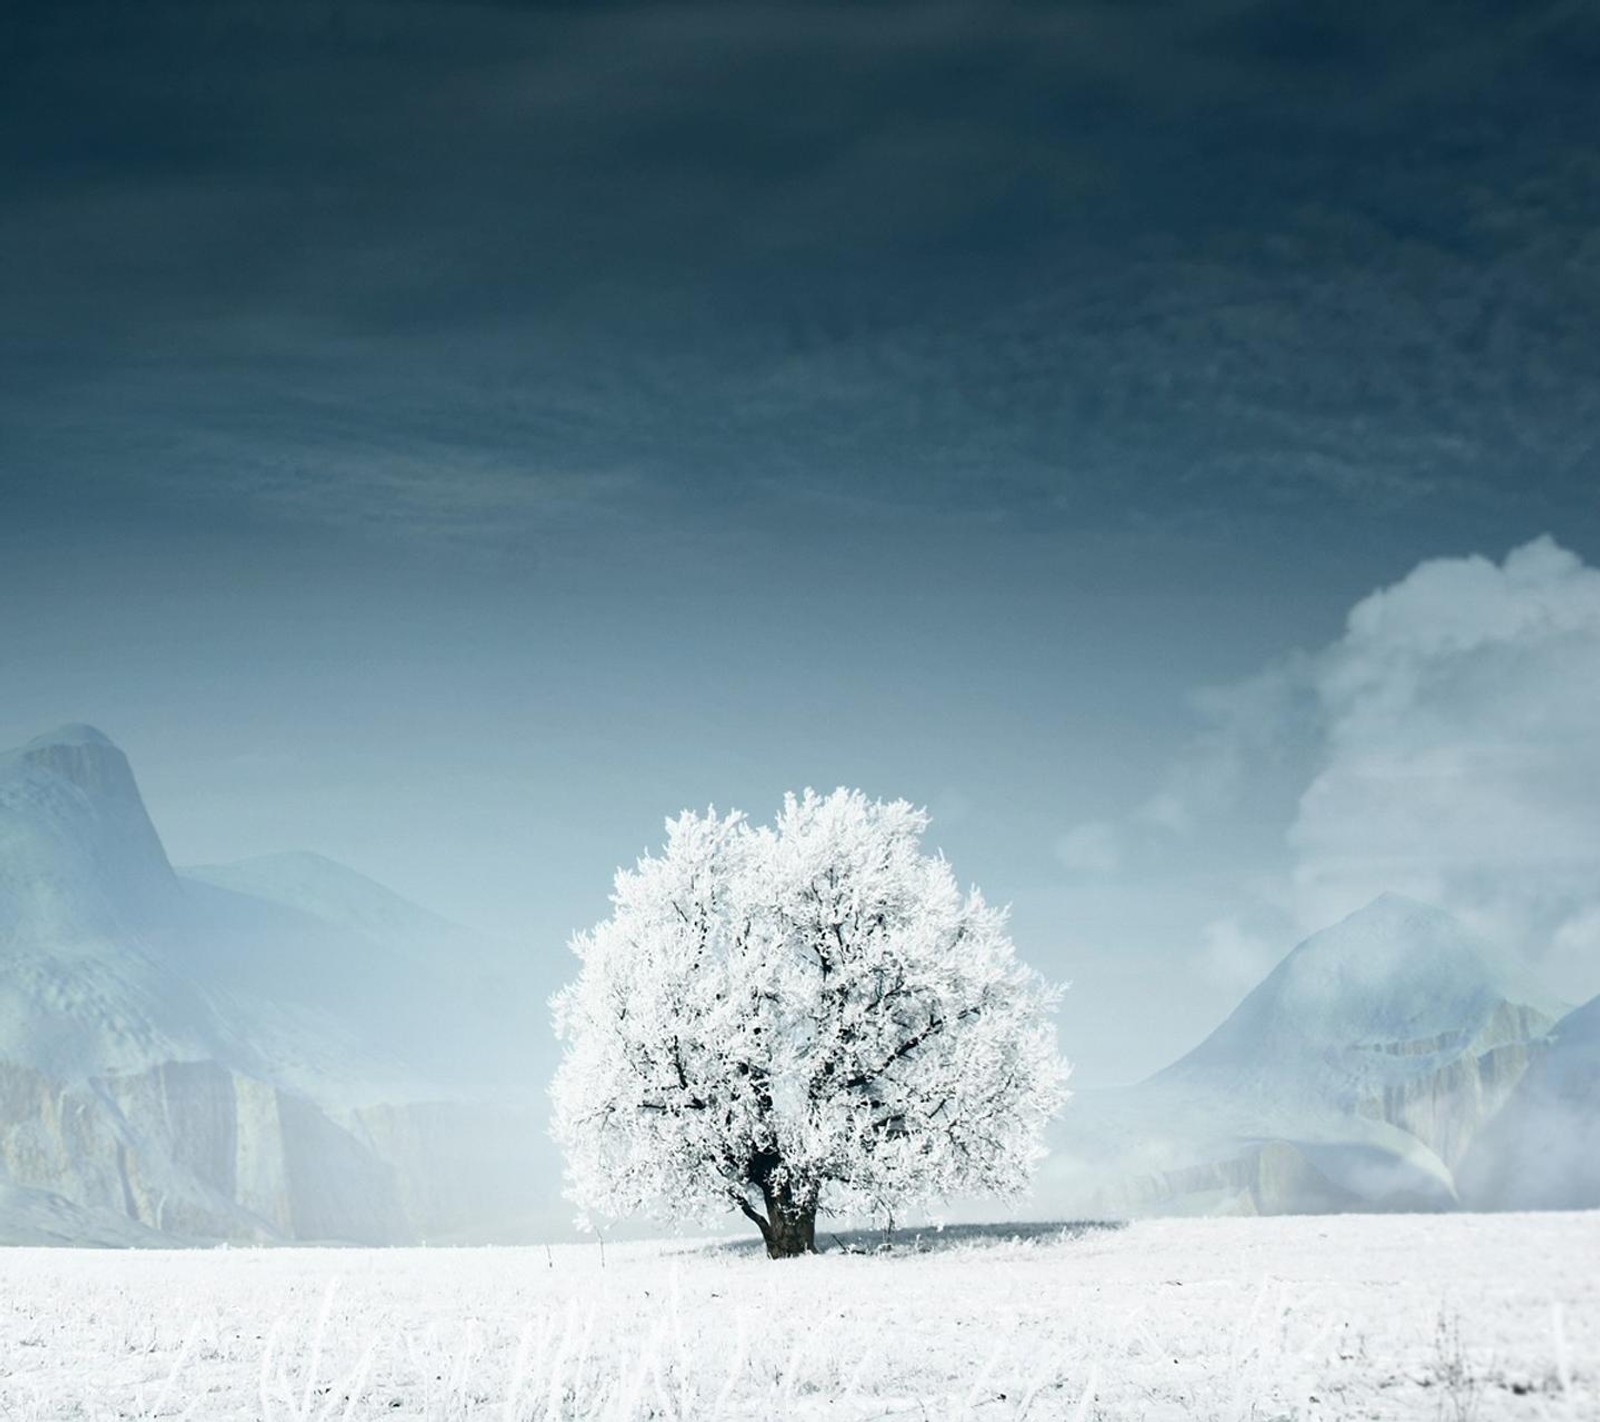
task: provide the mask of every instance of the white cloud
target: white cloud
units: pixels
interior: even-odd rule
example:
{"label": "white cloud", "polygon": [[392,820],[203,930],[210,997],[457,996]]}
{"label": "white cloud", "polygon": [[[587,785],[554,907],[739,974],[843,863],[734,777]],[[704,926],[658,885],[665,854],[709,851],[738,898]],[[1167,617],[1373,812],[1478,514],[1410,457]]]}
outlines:
{"label": "white cloud", "polygon": [[1388,887],[1419,895],[1457,912],[1491,935],[1545,962],[1559,989],[1591,993],[1600,989],[1600,966],[1593,952],[1600,924],[1600,572],[1545,537],[1512,552],[1501,566],[1481,557],[1430,561],[1353,608],[1343,637],[1316,657],[1310,669],[1318,713],[1319,767],[1303,792],[1287,838],[1294,855],[1294,900],[1303,927],[1316,927]]}
{"label": "white cloud", "polygon": [[1516,549],[1501,563],[1477,556],[1431,560],[1355,604],[1337,641],[1197,698],[1205,728],[1159,792],[1119,826],[1096,828],[1128,863],[1186,846],[1191,855],[1230,835],[1242,845],[1265,827],[1256,849],[1276,843],[1285,854],[1277,876],[1248,881],[1239,862],[1229,905],[1198,931],[1201,965],[1212,980],[1245,983],[1299,936],[1326,926],[1387,889],[1407,893],[1452,911],[1492,939],[1540,964],[1549,987],[1575,1001],[1600,993],[1600,572],[1546,536]]}

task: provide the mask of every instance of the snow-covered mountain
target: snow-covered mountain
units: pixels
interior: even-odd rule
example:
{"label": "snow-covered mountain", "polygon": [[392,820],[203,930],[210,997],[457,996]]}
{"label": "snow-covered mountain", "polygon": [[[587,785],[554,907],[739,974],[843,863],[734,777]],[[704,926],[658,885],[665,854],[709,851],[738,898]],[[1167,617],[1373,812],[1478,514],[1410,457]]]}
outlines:
{"label": "snow-covered mountain", "polygon": [[36,1236],[38,1219],[81,1223],[86,1237],[116,1239],[147,1231],[179,1237],[403,1239],[425,1234],[504,1234],[532,1175],[547,1169],[536,1106],[542,1083],[529,1056],[543,1013],[515,957],[329,860],[299,853],[175,873],[146,812],[127,758],[97,730],[73,725],[0,757],[0,1239]]}
{"label": "snow-covered mountain", "polygon": [[185,895],[150,822],[126,758],[104,736],[88,727],[71,726],[0,757],[0,1059],[66,1079],[142,1067],[159,1061],[203,1059],[219,1054],[218,1022],[209,1004],[178,969],[171,956],[187,933]]}
{"label": "snow-covered mountain", "polygon": [[1600,1207],[1600,997],[1596,997],[1561,1020],[1551,1032],[1548,1050],[1531,1066],[1501,1111],[1474,1143],[1459,1171],[1463,1198],[1477,1209],[1575,1209]]}
{"label": "snow-covered mountain", "polygon": [[1078,1208],[1133,1212],[1288,1211],[1354,1208],[1445,1208],[1457,1204],[1456,1170],[1476,1134],[1508,1098],[1561,1009],[1512,963],[1446,913],[1395,895],[1388,895],[1298,945],[1203,1043],[1182,1059],[1135,1088],[1079,1094],[1061,1127],[1056,1155],[1046,1168],[1052,1194]]}
{"label": "snow-covered mountain", "polygon": [[126,758],[104,735],[90,727],[73,724],[0,756],[0,943],[34,938],[66,942],[152,930],[171,920],[181,896],[158,836],[149,819]]}

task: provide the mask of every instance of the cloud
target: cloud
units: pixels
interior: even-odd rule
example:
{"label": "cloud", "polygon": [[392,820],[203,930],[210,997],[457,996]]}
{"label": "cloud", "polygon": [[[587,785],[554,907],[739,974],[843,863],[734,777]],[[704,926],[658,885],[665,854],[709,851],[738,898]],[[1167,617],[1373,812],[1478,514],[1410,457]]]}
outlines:
{"label": "cloud", "polygon": [[1600,571],[1546,536],[1514,549],[1501,563],[1479,556],[1432,559],[1354,605],[1337,640],[1196,698],[1205,727],[1162,788],[1116,832],[1145,860],[1184,841],[1191,847],[1270,821],[1282,855],[1281,872],[1236,888],[1236,907],[1200,930],[1202,959],[1210,976],[1244,986],[1283,949],[1286,937],[1320,929],[1389,889],[1446,907],[1492,939],[1541,964],[1551,987],[1577,1000],[1600,990]]}
{"label": "cloud", "polygon": [[[232,475],[222,495],[232,500],[244,495],[261,514],[404,540],[502,546],[539,534],[559,533],[563,528],[604,515],[617,522],[640,493],[640,481],[628,471],[565,472],[453,447],[346,447],[284,444],[273,449],[271,458],[215,440],[207,465],[204,440],[190,439],[201,470],[226,466]],[[192,474],[166,475],[164,481],[190,499],[203,498],[217,491]]]}
{"label": "cloud", "polygon": [[1495,938],[1543,961],[1558,984],[1576,992],[1600,988],[1600,714],[1600,572],[1546,537],[1514,550],[1501,565],[1480,557],[1433,560],[1353,608],[1343,636],[1310,663],[1310,682],[1318,710],[1318,768],[1302,792],[1287,838],[1293,855],[1293,902],[1303,927],[1316,927],[1386,888],[1441,903]]}
{"label": "cloud", "polygon": [[[0,438],[25,441],[11,459],[55,480],[113,468],[133,487],[149,476],[344,527],[498,537],[499,515],[558,504],[610,521],[619,501],[530,489],[526,469],[627,474],[718,509],[738,499],[780,522],[801,509],[1193,530],[1233,539],[1246,519],[1432,517],[1444,506],[1500,512],[1537,491],[1556,507],[1587,507],[1600,357],[1588,77],[1517,62],[1538,27],[1476,18],[1441,29],[1412,3],[1369,14],[1228,5],[569,6],[293,3],[192,5],[30,8],[0,99],[0,143],[12,159],[0,221],[0,302],[19,337],[0,367]],[[275,471],[300,462],[349,482],[349,494],[278,495]],[[421,483],[470,484],[441,511]],[[415,474],[365,475],[420,449]],[[1536,104],[1518,87],[1538,68]]]}

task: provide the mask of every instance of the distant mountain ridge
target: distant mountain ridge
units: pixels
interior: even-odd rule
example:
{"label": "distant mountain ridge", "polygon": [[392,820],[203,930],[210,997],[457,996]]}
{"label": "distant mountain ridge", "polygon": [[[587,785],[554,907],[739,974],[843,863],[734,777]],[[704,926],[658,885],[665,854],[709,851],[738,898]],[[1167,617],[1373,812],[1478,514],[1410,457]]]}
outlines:
{"label": "distant mountain ridge", "polygon": [[1340,1078],[1355,1086],[1372,1078],[1396,1075],[1382,1066],[1382,1056],[1435,1056],[1521,1032],[1517,1025],[1500,1022],[1504,1004],[1516,1002],[1548,1017],[1560,1010],[1543,989],[1496,949],[1445,912],[1393,893],[1384,893],[1362,910],[1299,943],[1201,1044],[1159,1076],[1245,1078],[1258,1074],[1263,1054],[1332,1083]]}
{"label": "distant mountain ridge", "polygon": [[328,859],[303,853],[174,872],[146,811],[126,756],[96,729],[70,725],[0,757],[0,1240],[35,1237],[44,1219],[96,1238],[346,1238],[378,1243],[464,1232],[503,1235],[542,1162],[540,1088],[527,1051],[543,1005],[521,983],[513,956]]}
{"label": "distant mountain ridge", "polygon": [[[73,725],[0,756],[0,1242],[135,1244],[211,1241],[528,1239],[529,1201],[557,1169],[544,1135],[543,1085],[528,1048],[545,1030],[542,1000],[524,984],[516,958],[332,860],[302,851],[175,871],[147,814],[127,757],[99,731]],[[1087,1215],[1600,1205],[1600,999],[1568,1015],[1515,963],[1439,909],[1387,894],[1294,948],[1201,1045],[1138,1087],[1078,1093],[1059,1125],[1037,1196],[1053,1211]]]}
{"label": "distant mountain ridge", "polygon": [[1204,1042],[1178,1061],[1134,1088],[1079,1094],[1058,1133],[1057,1154],[1045,1170],[1074,1208],[1118,1212],[1289,1212],[1352,1209],[1456,1208],[1461,1200],[1455,1173],[1480,1131],[1506,1103],[1563,1010],[1521,968],[1443,911],[1390,893],[1295,947]]}

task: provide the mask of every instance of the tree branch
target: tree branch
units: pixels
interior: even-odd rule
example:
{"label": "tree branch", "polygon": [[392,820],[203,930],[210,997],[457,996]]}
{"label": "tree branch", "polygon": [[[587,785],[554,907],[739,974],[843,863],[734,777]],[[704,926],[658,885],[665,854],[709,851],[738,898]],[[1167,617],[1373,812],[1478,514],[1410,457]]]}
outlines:
{"label": "tree branch", "polygon": [[743,1214],[757,1226],[762,1235],[763,1239],[770,1242],[771,1236],[771,1227],[768,1221],[750,1205],[747,1199],[741,1194],[735,1193],[732,1198]]}
{"label": "tree branch", "polygon": [[[938,1018],[931,1021],[927,1027],[903,1043],[893,1051],[885,1062],[873,1072],[859,1074],[846,1080],[842,1085],[847,1089],[866,1086],[883,1074],[898,1061],[908,1056],[926,1041],[936,1035],[946,1027],[949,1019]],[[960,1021],[980,1014],[982,1007],[975,1005],[959,1012],[953,1020]]]}

